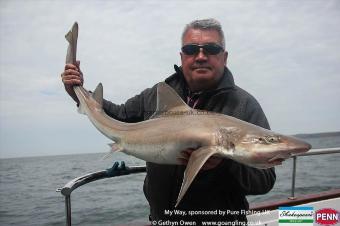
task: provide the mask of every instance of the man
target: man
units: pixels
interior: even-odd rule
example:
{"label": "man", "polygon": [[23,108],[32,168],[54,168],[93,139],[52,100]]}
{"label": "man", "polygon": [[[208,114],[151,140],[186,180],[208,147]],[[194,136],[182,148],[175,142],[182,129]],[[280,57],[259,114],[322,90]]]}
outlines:
{"label": "man", "polygon": [[[185,165],[160,165],[147,162],[147,173],[144,183],[144,192],[150,206],[150,219],[159,223],[165,220],[181,220],[194,221],[198,224],[203,220],[238,221],[246,222],[246,218],[243,210],[248,210],[248,203],[245,196],[267,193],[273,186],[276,178],[274,169],[261,170],[246,166],[229,159],[223,159],[216,157],[211,157],[204,166],[195,179],[177,209],[189,211],[190,210],[197,211],[190,217],[187,211],[186,217],[174,214],[170,215],[166,210],[173,210],[175,205],[182,181]],[[169,85],[193,108],[223,113],[257,125],[269,129],[269,124],[258,102],[249,94],[234,84],[233,76],[226,66],[228,54],[225,50],[225,39],[220,23],[213,19],[207,19],[193,21],[185,27],[182,37],[181,62],[181,67],[175,66],[175,73],[164,81]],[[123,122],[136,122],[148,119],[156,108],[156,84],[155,86],[130,99],[124,105],[117,105],[104,100],[104,110],[110,116]],[[62,77],[66,90],[73,99],[78,102],[72,87],[83,84],[83,77],[78,65],[66,65]],[[213,214],[215,210],[225,211],[230,210],[229,214]],[[183,150],[189,159],[192,150]]]}

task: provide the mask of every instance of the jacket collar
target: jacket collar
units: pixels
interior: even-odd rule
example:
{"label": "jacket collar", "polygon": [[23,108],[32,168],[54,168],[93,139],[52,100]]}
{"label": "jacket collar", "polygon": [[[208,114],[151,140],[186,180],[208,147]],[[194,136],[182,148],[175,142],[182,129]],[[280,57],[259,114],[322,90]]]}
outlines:
{"label": "jacket collar", "polygon": [[224,70],[224,75],[222,77],[220,82],[219,83],[217,88],[216,89],[216,90],[220,90],[233,89],[235,86],[234,79],[232,74],[228,68],[226,66]]}

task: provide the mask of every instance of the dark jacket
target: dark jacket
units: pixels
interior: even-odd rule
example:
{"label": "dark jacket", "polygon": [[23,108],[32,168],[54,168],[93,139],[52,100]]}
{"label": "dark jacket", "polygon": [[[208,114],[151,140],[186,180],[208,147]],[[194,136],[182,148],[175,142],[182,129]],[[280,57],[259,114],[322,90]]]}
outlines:
{"label": "dark jacket", "polygon": [[[213,170],[200,171],[182,200],[178,208],[182,210],[202,210],[206,211],[213,210],[248,210],[248,203],[245,196],[268,193],[273,186],[276,178],[274,168],[265,170],[249,167],[229,159],[224,159],[220,165]],[[206,215],[196,214],[190,217],[170,216],[164,213],[165,210],[173,210],[179,192],[183,177],[185,166],[171,165],[161,165],[147,162],[147,173],[144,184],[144,192],[150,206],[150,214],[152,220],[182,219],[189,220],[231,220],[246,221],[244,214],[210,215]],[[226,67],[224,75],[216,89],[204,92],[200,96],[200,100],[195,108],[205,110],[226,114],[268,129],[269,125],[259,103],[248,93],[234,84],[233,76]],[[116,119],[126,122],[136,122],[148,119],[156,109],[157,85],[153,87],[145,90],[140,94],[130,99],[125,104],[117,105],[104,100],[104,109],[107,114]],[[177,92],[185,102],[188,94],[187,86],[183,75],[181,69],[175,66],[176,73],[166,79],[165,82],[177,91]]]}

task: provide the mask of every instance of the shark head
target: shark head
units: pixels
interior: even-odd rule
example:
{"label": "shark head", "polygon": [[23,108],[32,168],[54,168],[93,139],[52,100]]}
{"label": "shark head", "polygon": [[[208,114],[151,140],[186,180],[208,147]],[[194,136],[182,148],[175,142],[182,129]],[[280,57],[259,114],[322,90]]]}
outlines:
{"label": "shark head", "polygon": [[257,131],[256,133],[248,133],[240,139],[240,141],[236,144],[234,150],[235,158],[240,158],[244,160],[249,163],[249,165],[259,168],[268,168],[272,167],[276,165],[281,165],[283,161],[297,154],[306,152],[311,149],[311,145],[308,143],[292,136],[282,135],[265,129],[261,132]]}
{"label": "shark head", "polygon": [[220,154],[239,162],[258,168],[269,168],[277,165],[281,165],[283,161],[297,154],[305,152],[311,149],[311,145],[304,141],[294,137],[279,134],[266,129],[259,128],[253,129],[251,125],[244,124],[244,126],[237,128],[221,128],[219,131],[219,144],[223,147],[220,152]]}

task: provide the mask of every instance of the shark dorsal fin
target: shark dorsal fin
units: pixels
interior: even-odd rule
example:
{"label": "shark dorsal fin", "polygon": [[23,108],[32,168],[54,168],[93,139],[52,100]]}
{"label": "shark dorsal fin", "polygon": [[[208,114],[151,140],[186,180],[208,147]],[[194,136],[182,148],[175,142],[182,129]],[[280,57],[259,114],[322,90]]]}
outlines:
{"label": "shark dorsal fin", "polygon": [[193,110],[193,109],[189,107],[173,89],[168,85],[164,82],[162,82],[157,85],[157,107],[155,113],[149,118],[154,118],[163,117],[164,115],[168,115],[172,113],[177,114],[185,114],[185,113]]}
{"label": "shark dorsal fin", "polygon": [[103,87],[101,83],[99,83],[96,88],[94,92],[93,91],[92,96],[100,106],[103,106]]}

